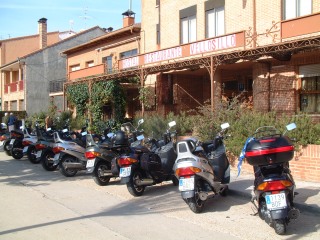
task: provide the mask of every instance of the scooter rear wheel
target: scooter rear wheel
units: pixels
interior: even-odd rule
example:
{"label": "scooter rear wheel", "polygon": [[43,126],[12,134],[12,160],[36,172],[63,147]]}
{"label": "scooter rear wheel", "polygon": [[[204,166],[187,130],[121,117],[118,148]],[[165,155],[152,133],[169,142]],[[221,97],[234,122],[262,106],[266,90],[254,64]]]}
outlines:
{"label": "scooter rear wheel", "polygon": [[66,162],[77,162],[77,160],[76,159],[72,157],[67,155],[68,156],[63,157],[60,162],[59,165],[60,172],[65,176],[67,177],[71,177],[75,176],[78,171],[73,169],[67,169],[64,164]]}
{"label": "scooter rear wheel", "polygon": [[57,169],[57,165],[53,165],[52,157],[53,159],[55,154],[52,151],[48,150],[47,151],[43,153],[40,159],[42,167],[46,170],[49,171],[53,171]]}
{"label": "scooter rear wheel", "polygon": [[27,152],[27,156],[30,162],[34,164],[36,164],[40,163],[41,159],[42,158],[38,158],[36,157],[37,149],[36,151],[35,146],[30,145],[28,148]]}
{"label": "scooter rear wheel", "polygon": [[136,171],[131,174],[129,182],[127,184],[127,188],[130,194],[136,197],[137,196],[142,196],[144,192],[145,188],[145,186],[138,186],[135,184],[135,180],[138,179],[142,179],[142,175],[140,171]]}
{"label": "scooter rear wheel", "polygon": [[5,153],[9,156],[11,156],[10,141],[6,141],[4,145],[4,149]]}
{"label": "scooter rear wheel", "polygon": [[11,154],[14,159],[18,159],[18,160],[22,158],[23,156],[23,151],[22,153],[21,149],[15,148],[13,148],[11,152]]}
{"label": "scooter rear wheel", "polygon": [[107,163],[106,163],[102,161],[98,162],[93,172],[93,178],[96,184],[100,186],[106,186],[109,182],[111,177],[101,176],[101,172],[103,172],[105,170],[110,170],[110,168]]}
{"label": "scooter rear wheel", "polygon": [[284,219],[276,219],[278,220],[274,220],[274,226],[273,226],[275,230],[275,232],[279,235],[284,235],[286,232],[286,224]]}
{"label": "scooter rear wheel", "polygon": [[204,207],[205,201],[201,200],[199,196],[199,192],[201,191],[201,185],[200,181],[196,181],[198,182],[195,182],[195,187],[194,192],[195,190],[194,196],[191,198],[189,198],[185,199],[186,202],[191,210],[195,213],[201,213],[203,211]]}

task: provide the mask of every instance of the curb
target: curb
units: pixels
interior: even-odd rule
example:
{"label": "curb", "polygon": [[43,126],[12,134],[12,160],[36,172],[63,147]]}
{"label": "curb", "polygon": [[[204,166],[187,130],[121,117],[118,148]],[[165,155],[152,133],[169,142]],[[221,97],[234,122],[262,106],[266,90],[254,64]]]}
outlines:
{"label": "curb", "polygon": [[[294,202],[295,206],[302,212],[305,211],[314,214],[320,214],[320,208],[318,207],[312,206],[305,203],[300,203]],[[230,189],[229,187],[229,195],[235,196],[239,196],[243,198],[248,199],[250,202],[251,196],[251,194],[246,192],[233,189]]]}

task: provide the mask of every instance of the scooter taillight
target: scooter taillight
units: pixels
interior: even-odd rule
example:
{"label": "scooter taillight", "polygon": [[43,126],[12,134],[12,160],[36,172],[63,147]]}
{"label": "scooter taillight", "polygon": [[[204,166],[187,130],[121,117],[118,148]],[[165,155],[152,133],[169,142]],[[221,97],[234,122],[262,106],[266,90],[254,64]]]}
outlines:
{"label": "scooter taillight", "polygon": [[26,140],[25,139],[22,143],[23,146],[27,146],[31,144],[33,142]]}
{"label": "scooter taillight", "polygon": [[134,164],[134,163],[138,162],[138,160],[134,158],[132,158],[128,156],[123,156],[125,157],[121,157],[117,160],[120,167]]}
{"label": "scooter taillight", "polygon": [[36,144],[35,148],[37,149],[35,150],[41,150],[46,148],[47,146],[44,144]]}
{"label": "scooter taillight", "polygon": [[101,154],[100,152],[91,151],[87,151],[89,152],[85,152],[85,158],[88,159],[93,159],[102,155]]}
{"label": "scooter taillight", "polygon": [[287,180],[278,180],[274,181],[264,182],[259,185],[258,184],[257,190],[264,191],[276,191],[283,190],[287,188],[292,186],[294,184],[291,181]]}
{"label": "scooter taillight", "polygon": [[63,150],[65,150],[65,148],[61,147],[55,147],[51,150],[55,153],[53,154],[56,154],[62,151]]}
{"label": "scooter taillight", "polygon": [[8,138],[4,135],[3,135],[1,136],[0,137],[0,141],[3,141],[7,139]]}
{"label": "scooter taillight", "polygon": [[196,167],[190,166],[191,167],[180,168],[176,169],[176,172],[175,172],[177,176],[181,177],[193,175],[202,171],[202,170]]}

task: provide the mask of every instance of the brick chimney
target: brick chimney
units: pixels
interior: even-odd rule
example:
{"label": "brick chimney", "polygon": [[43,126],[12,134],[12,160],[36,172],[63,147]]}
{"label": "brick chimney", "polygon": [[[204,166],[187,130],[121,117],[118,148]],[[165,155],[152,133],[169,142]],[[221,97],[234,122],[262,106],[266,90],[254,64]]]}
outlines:
{"label": "brick chimney", "polygon": [[122,14],[123,16],[123,27],[127,27],[133,25],[135,22],[135,13],[129,9],[130,10],[128,10]]}
{"label": "brick chimney", "polygon": [[40,20],[39,18],[38,25],[38,31],[39,37],[40,49],[47,47],[47,19],[45,18],[41,18]]}

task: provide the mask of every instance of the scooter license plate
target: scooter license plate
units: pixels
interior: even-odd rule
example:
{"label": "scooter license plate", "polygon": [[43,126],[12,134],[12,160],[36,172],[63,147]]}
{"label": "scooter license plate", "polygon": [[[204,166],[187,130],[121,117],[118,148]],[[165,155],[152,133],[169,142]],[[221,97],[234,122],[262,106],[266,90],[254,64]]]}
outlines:
{"label": "scooter license plate", "polygon": [[28,146],[25,146],[23,149],[23,153],[26,153],[28,149]]}
{"label": "scooter license plate", "polygon": [[10,142],[11,145],[14,143],[15,139],[11,139]]}
{"label": "scooter license plate", "polygon": [[42,150],[38,151],[37,150],[36,158],[37,158],[41,157],[42,151]]}
{"label": "scooter license plate", "polygon": [[285,193],[280,193],[278,194],[270,194],[266,195],[265,200],[266,198],[267,209],[270,210],[281,209],[286,207],[287,206]]}
{"label": "scooter license plate", "polygon": [[95,161],[95,159],[91,159],[93,160],[87,160],[86,167],[87,168],[94,167]]}
{"label": "scooter license plate", "polygon": [[130,176],[131,172],[131,166],[129,167],[120,168],[120,172],[119,177],[126,177]]}
{"label": "scooter license plate", "polygon": [[191,177],[187,178],[180,178],[179,181],[179,190],[181,191],[185,191],[194,190],[194,177]]}

